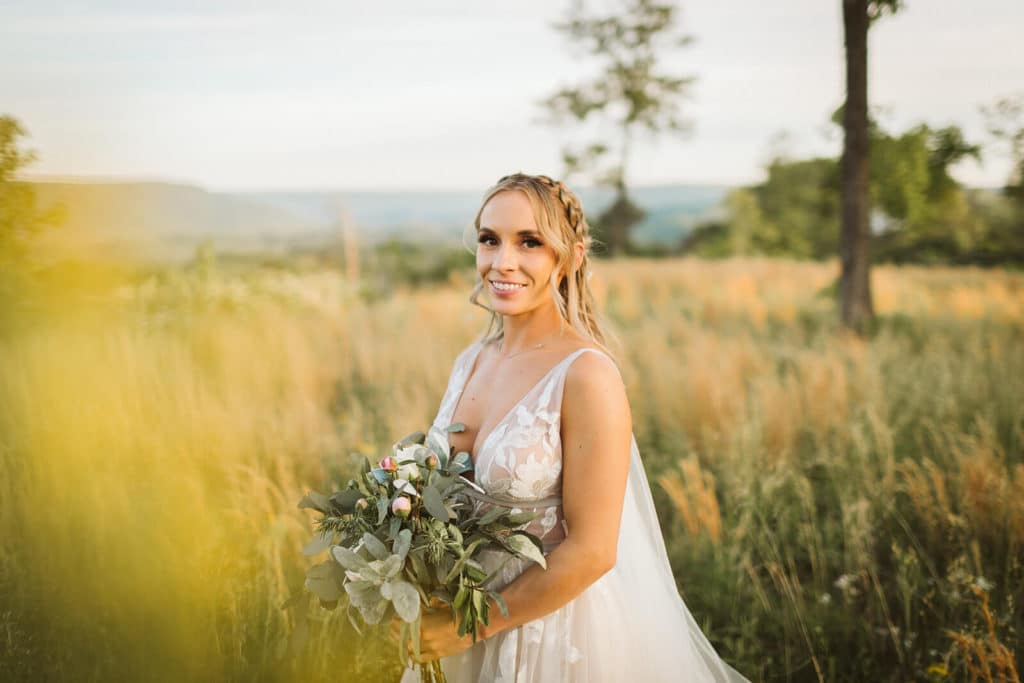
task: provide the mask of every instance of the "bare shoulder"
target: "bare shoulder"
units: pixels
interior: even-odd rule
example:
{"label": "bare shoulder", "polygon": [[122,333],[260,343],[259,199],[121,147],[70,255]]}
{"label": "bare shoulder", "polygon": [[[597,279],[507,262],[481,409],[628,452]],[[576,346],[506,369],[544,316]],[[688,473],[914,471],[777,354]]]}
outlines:
{"label": "bare shoulder", "polygon": [[627,395],[622,376],[615,362],[601,350],[593,347],[582,347],[593,349],[597,353],[585,352],[574,359],[567,370],[562,404],[563,418],[571,421],[587,423],[607,419],[612,416],[619,418],[630,415]]}
{"label": "bare shoulder", "polygon": [[581,353],[570,363],[566,376],[566,391],[571,387],[587,390],[611,389],[616,385],[623,386],[623,381],[618,368],[614,361],[601,350],[595,347],[580,347],[579,350],[590,349],[595,353]]}

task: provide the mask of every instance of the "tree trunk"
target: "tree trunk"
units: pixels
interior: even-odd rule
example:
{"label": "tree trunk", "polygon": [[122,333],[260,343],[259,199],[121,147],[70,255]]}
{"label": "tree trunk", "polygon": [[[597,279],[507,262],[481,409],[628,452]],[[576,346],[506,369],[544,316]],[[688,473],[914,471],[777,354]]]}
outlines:
{"label": "tree trunk", "polygon": [[845,326],[862,332],[874,316],[869,277],[870,259],[869,189],[869,144],[867,86],[868,53],[867,44],[869,24],[868,0],[843,0],[843,15],[845,40],[847,96],[843,114],[844,144],[841,162],[841,212],[840,259],[841,263],[840,292],[841,318]]}

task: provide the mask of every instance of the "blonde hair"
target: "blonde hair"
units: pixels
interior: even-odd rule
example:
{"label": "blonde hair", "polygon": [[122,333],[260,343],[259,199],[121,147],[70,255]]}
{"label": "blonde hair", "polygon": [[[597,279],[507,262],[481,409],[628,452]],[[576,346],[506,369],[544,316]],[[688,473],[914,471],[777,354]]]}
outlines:
{"label": "blonde hair", "polygon": [[[521,191],[530,202],[540,234],[556,253],[556,265],[549,284],[562,321],[615,359],[607,344],[618,342],[598,313],[594,296],[589,284],[591,247],[594,243],[579,198],[563,183],[547,176],[517,173],[503,177],[493,186],[487,190],[474,220],[475,231],[480,231],[480,218],[485,206],[497,194],[508,191]],[[502,316],[478,300],[485,283],[479,279],[469,298],[469,302],[492,313],[487,328],[480,340],[485,344],[504,338],[503,321]],[[585,249],[579,267],[576,266],[575,247],[576,243],[582,243]]]}

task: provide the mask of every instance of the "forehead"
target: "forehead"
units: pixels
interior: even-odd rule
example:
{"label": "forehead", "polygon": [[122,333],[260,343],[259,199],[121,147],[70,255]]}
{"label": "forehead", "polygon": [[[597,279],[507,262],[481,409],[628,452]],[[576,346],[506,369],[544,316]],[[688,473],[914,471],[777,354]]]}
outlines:
{"label": "forehead", "polygon": [[513,190],[500,192],[489,199],[481,211],[480,222],[480,228],[497,231],[512,230],[538,230],[532,206],[526,195],[522,192]]}

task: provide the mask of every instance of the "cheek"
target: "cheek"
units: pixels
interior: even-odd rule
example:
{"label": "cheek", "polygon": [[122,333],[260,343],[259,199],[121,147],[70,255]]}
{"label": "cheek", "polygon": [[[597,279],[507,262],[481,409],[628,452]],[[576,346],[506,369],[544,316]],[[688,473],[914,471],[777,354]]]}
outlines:
{"label": "cheek", "polygon": [[556,268],[556,260],[553,254],[545,253],[538,253],[531,261],[531,269],[537,279],[545,282],[549,281],[555,272]]}

